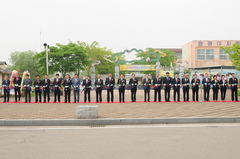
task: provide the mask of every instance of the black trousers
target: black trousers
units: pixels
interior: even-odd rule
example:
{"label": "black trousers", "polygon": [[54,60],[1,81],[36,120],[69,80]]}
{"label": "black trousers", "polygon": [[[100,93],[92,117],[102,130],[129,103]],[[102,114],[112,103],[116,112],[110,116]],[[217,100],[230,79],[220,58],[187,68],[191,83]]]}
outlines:
{"label": "black trousers", "polygon": [[189,101],[189,87],[183,87],[183,97],[184,101]]}
{"label": "black trousers", "polygon": [[25,94],[25,102],[31,102],[31,90],[30,90],[27,88],[26,87]]}
{"label": "black trousers", "polygon": [[209,101],[209,98],[210,86],[204,86],[204,99],[205,101]]}
{"label": "black trousers", "polygon": [[222,86],[220,89],[221,93],[221,100],[225,100],[226,94],[226,90],[227,90],[226,86]]}
{"label": "black trousers", "polygon": [[238,92],[237,87],[238,86],[235,86],[231,88],[231,98],[233,102],[234,100],[234,95],[235,97],[235,101],[238,101],[238,97],[237,90]]}
{"label": "black trousers", "polygon": [[107,102],[111,101],[110,100],[110,93],[111,95],[111,100],[113,103],[114,99],[113,86],[110,86],[108,90],[107,91]]}
{"label": "black trousers", "polygon": [[41,92],[38,88],[37,91],[35,88],[35,102],[38,102],[38,96],[39,98],[39,102],[41,102],[42,96],[42,90]]}
{"label": "black trousers", "polygon": [[17,101],[17,95],[20,102],[20,99],[21,95],[20,91],[20,87],[15,87],[14,91],[15,89],[15,101]]}
{"label": "black trousers", "polygon": [[11,90],[4,89],[4,102],[9,102],[9,91]]}
{"label": "black trousers", "polygon": [[119,102],[125,102],[125,86],[120,86],[119,89]]}
{"label": "black trousers", "polygon": [[[195,99],[196,99],[196,101],[198,101],[198,93],[199,93],[199,88],[198,87],[192,88],[193,98],[192,97],[193,101],[195,101]],[[196,97],[196,98],[195,98]]]}
{"label": "black trousers", "polygon": [[177,95],[177,101],[180,101],[180,87],[178,86],[174,86],[174,101],[176,101],[176,93]]}
{"label": "black trousers", "polygon": [[131,98],[132,102],[135,102],[136,100],[136,96],[137,88],[136,87],[132,87],[131,90]]}
{"label": "black trousers", "polygon": [[[151,101],[150,100],[150,87],[145,87],[144,92],[144,101]],[[146,99],[147,97],[147,100]]]}
{"label": "black trousers", "polygon": [[79,88],[74,88],[74,102],[79,102],[80,101],[79,96]]}
{"label": "black trousers", "polygon": [[165,101],[170,101],[170,91],[171,87],[169,86],[165,86],[165,90],[164,88],[165,92]]}
{"label": "black trousers", "polygon": [[102,88],[96,88],[96,102],[102,102]]}
{"label": "black trousers", "polygon": [[65,94],[65,102],[68,102],[66,101],[70,102],[71,89],[69,88],[65,88],[64,92]]}
{"label": "black trousers", "polygon": [[218,92],[219,88],[215,86],[212,88],[213,92],[213,100],[218,100]]}
{"label": "black trousers", "polygon": [[45,88],[44,92],[43,90],[44,98],[44,102],[46,102],[46,98],[47,96],[47,100],[49,103],[50,99],[49,91],[50,93],[49,88]]}
{"label": "black trousers", "polygon": [[161,99],[161,88],[160,87],[156,87],[158,88],[154,89],[154,102],[159,101],[160,103]]}
{"label": "black trousers", "polygon": [[54,94],[54,101],[55,103],[58,97],[58,102],[60,102],[60,89],[57,87],[55,87]]}
{"label": "black trousers", "polygon": [[84,91],[84,102],[86,102],[87,101],[87,97],[88,95],[88,102],[91,102],[90,96],[90,92],[91,88],[86,88]]}

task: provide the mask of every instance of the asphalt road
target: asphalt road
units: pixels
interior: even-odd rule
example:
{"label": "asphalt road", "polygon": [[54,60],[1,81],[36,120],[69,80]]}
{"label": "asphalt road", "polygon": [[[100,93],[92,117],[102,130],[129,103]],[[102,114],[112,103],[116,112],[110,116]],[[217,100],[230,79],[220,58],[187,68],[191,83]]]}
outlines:
{"label": "asphalt road", "polygon": [[168,159],[185,158],[193,159],[197,158],[201,159],[205,158],[214,159],[240,159],[240,124],[221,124],[213,125],[209,124],[205,125],[202,124],[198,125],[156,125],[134,126],[118,126],[96,127],[0,127],[0,159],[10,159],[14,158],[21,159],[49,158],[66,159],[72,159],[76,158],[80,159],[88,158],[92,159],[96,158],[111,159],[162,159],[166,158]]}

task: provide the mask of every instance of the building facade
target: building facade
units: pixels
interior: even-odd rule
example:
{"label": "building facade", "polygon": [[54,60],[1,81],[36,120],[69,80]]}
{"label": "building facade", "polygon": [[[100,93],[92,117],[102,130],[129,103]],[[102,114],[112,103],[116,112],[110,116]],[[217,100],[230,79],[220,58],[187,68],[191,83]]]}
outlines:
{"label": "building facade", "polygon": [[236,43],[240,44],[240,40],[194,40],[182,46],[182,58],[188,61],[188,64],[184,66],[187,67],[198,67],[217,66],[232,66],[232,63],[228,53],[227,55],[219,46],[228,47],[232,46],[232,44]]}

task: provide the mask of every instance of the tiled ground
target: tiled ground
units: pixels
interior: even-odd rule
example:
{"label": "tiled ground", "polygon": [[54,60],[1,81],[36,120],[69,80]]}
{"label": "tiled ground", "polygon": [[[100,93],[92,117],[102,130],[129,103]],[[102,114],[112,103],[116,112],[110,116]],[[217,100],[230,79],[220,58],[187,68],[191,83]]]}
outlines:
{"label": "tiled ground", "polygon": [[[130,100],[130,91],[126,91],[126,103],[118,103],[118,91],[115,91],[115,99],[116,103],[106,103],[106,91],[103,91],[103,103],[95,103],[95,92],[91,92],[92,94],[92,103],[86,103],[88,105],[99,105],[99,118],[158,118],[181,117],[225,117],[240,116],[240,102],[171,102],[165,103],[166,102],[156,103],[152,102],[148,103],[143,103],[143,91],[138,89],[137,98],[139,102],[133,103],[129,102]],[[0,103],[0,119],[75,119],[76,106],[85,104],[85,103],[82,103],[83,99],[83,93],[81,93],[81,103],[21,103]],[[230,99],[230,91],[228,91],[227,97],[227,101]],[[153,90],[151,93],[151,100],[153,100]],[[210,95],[210,99],[212,99],[212,92]],[[163,90],[162,92],[162,100],[163,98]],[[171,101],[173,97],[171,93]],[[61,97],[61,101],[63,101],[63,97]],[[31,99],[34,102],[34,98]],[[53,97],[51,97],[52,102]],[[10,99],[13,101],[13,98]]]}

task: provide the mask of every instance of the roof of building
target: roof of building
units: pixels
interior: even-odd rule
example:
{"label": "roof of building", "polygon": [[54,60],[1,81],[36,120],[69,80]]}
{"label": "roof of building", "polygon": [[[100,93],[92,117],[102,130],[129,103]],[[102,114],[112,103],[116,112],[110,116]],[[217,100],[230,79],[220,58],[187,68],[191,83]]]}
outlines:
{"label": "roof of building", "polygon": [[175,52],[181,52],[182,54],[182,48],[153,48],[158,50],[161,49],[165,49]]}
{"label": "roof of building", "polygon": [[220,68],[225,69],[236,69],[236,67],[234,66],[224,66],[218,65],[216,66],[210,66],[196,67],[189,67],[189,69],[209,69],[207,68],[214,69],[214,68],[217,69],[222,69]]}
{"label": "roof of building", "polygon": [[8,64],[4,61],[0,61],[0,65],[6,65]]}

